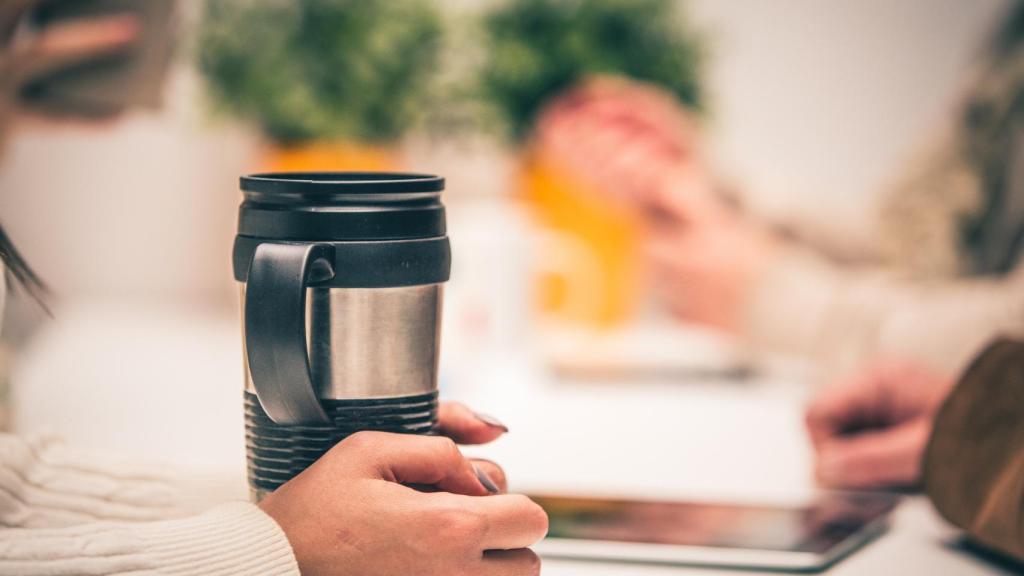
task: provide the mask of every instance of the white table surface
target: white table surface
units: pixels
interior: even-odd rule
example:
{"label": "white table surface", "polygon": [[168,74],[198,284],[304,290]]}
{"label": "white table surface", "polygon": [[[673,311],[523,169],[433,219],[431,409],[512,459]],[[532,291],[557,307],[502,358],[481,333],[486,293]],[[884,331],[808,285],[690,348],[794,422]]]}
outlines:
{"label": "white table surface", "polygon": [[[482,409],[498,415],[508,423],[511,433],[494,446],[474,451],[500,461],[509,473],[512,490],[543,492],[576,492],[763,503],[800,503],[816,493],[811,471],[812,455],[802,428],[802,407],[809,393],[806,387],[785,379],[761,377],[744,383],[703,382],[649,384],[560,382],[536,373],[528,374],[513,366],[495,370],[477,391],[460,394]],[[953,546],[959,534],[942,522],[922,495],[908,498],[895,513],[890,531],[825,572],[829,575],[925,574],[930,576],[1010,573]],[[630,564],[618,564],[545,559],[543,573],[548,576],[631,576],[695,574],[751,576],[757,572]]]}
{"label": "white table surface", "polygon": [[[528,362],[482,356],[445,379],[442,394],[504,419],[512,431],[497,443],[467,451],[499,461],[507,470],[513,491],[566,492],[760,503],[799,503],[813,496],[812,455],[802,427],[802,407],[810,391],[795,378],[762,376],[747,382],[584,383],[560,382]],[[61,321],[39,340],[16,379],[17,429],[22,432],[52,432],[81,447],[141,459],[169,461],[193,471],[197,508],[224,498],[245,497],[241,402],[240,349],[236,319],[91,307],[64,311]],[[922,497],[908,500],[896,513],[891,531],[826,572],[830,575],[920,574],[929,576],[1003,574],[1000,569],[949,546],[957,534],[938,519]],[[545,576],[632,576],[686,574],[734,574],[720,570],[546,560]],[[189,414],[188,426],[182,426],[181,414]]]}

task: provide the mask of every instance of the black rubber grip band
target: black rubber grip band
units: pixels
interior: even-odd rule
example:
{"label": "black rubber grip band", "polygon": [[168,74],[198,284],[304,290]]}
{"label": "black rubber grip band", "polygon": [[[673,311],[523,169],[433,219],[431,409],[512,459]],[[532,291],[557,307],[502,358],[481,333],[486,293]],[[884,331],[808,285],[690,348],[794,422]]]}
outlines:
{"label": "black rubber grip band", "polygon": [[272,491],[304,470],[339,442],[358,431],[369,430],[413,434],[432,434],[436,431],[438,410],[438,395],[436,391],[428,394],[395,398],[352,400],[321,400],[331,424],[288,426],[276,424],[263,410],[255,394],[245,391],[244,400],[249,486],[261,490]]}

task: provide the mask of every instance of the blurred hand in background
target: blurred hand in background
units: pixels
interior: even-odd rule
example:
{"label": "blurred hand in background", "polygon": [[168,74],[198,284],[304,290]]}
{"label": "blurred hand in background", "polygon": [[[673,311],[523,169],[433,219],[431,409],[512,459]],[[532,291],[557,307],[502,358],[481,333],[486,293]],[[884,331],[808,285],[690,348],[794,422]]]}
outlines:
{"label": "blurred hand in background", "polygon": [[537,144],[545,153],[558,156],[610,194],[636,207],[649,223],[648,251],[652,262],[655,289],[677,317],[731,331],[739,331],[745,294],[766,267],[773,253],[774,239],[754,222],[746,218],[715,191],[714,179],[700,155],[699,132],[689,113],[669,94],[655,87],[617,78],[597,78],[566,94],[549,107],[538,123]]}
{"label": "blurred hand in background", "polygon": [[706,196],[709,192],[698,154],[698,132],[689,114],[672,96],[655,87],[616,77],[596,77],[562,95],[546,106],[537,124],[535,142],[544,153],[560,159],[600,186],[602,190],[619,198],[643,204],[672,177],[685,178],[684,182],[694,189],[692,196]]}
{"label": "blurred hand in background", "polygon": [[725,214],[711,222],[689,225],[685,219],[686,214],[672,208],[673,192],[661,196],[665,216],[652,222],[648,250],[653,276],[653,288],[676,318],[703,324],[734,333],[742,332],[746,302],[750,299],[749,292],[755,289],[759,279],[768,267],[775,253],[775,241],[768,233],[736,213]]}
{"label": "blurred hand in background", "polygon": [[852,488],[907,487],[917,485],[920,481],[923,455],[938,409],[953,386],[953,380],[910,363],[880,363],[868,367],[822,392],[811,404],[806,415],[807,428],[817,455],[816,475],[821,483],[830,487]]}
{"label": "blurred hand in background", "polygon": [[13,119],[24,106],[20,95],[27,84],[53,73],[96,57],[124,50],[138,40],[140,29],[139,23],[133,15],[119,14],[56,24],[36,30],[25,30],[25,23],[34,7],[42,2],[38,0],[4,0],[0,5],[0,147],[4,141]]}

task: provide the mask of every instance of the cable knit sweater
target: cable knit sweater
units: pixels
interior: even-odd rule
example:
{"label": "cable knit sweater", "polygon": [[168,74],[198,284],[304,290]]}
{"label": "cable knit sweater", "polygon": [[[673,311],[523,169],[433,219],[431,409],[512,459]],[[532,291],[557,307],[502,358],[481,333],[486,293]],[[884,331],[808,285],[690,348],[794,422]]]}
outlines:
{"label": "cable knit sweater", "polygon": [[[183,503],[185,499],[170,476],[139,466],[98,455],[78,454],[54,439],[28,439],[0,432],[0,576],[112,575],[299,576],[298,566],[286,536],[276,522],[251,503],[241,502],[226,503],[200,514],[190,516]],[[5,300],[4,266],[0,263],[0,311]]]}
{"label": "cable knit sweater", "polygon": [[131,574],[136,575],[239,575],[296,576],[300,573],[287,539],[279,526],[256,506],[243,502],[227,503],[197,515],[189,516],[179,505],[178,493],[172,481],[143,468],[73,453],[58,442],[43,439],[28,440],[12,435],[0,435],[0,550],[0,575],[34,576]]}

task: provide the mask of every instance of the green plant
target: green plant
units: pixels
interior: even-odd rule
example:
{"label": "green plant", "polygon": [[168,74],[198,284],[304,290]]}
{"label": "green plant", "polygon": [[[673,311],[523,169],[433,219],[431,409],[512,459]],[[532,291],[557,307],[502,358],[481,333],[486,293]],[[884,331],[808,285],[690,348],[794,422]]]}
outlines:
{"label": "green plant", "polygon": [[671,92],[685,105],[699,110],[701,97],[698,77],[702,53],[700,42],[677,11],[675,0],[508,0],[484,18],[483,29],[486,40],[486,54],[480,70],[479,87],[483,97],[506,123],[512,136],[520,140],[527,135],[543,105],[552,97],[589,75],[602,74],[620,75],[656,84]]}
{"label": "green plant", "polygon": [[389,143],[401,137],[419,118],[429,95],[428,84],[437,64],[442,27],[440,15],[430,0],[208,0],[198,39],[198,62],[214,99],[227,112],[257,122],[269,137],[284,144],[320,139],[345,139],[376,143]]}

